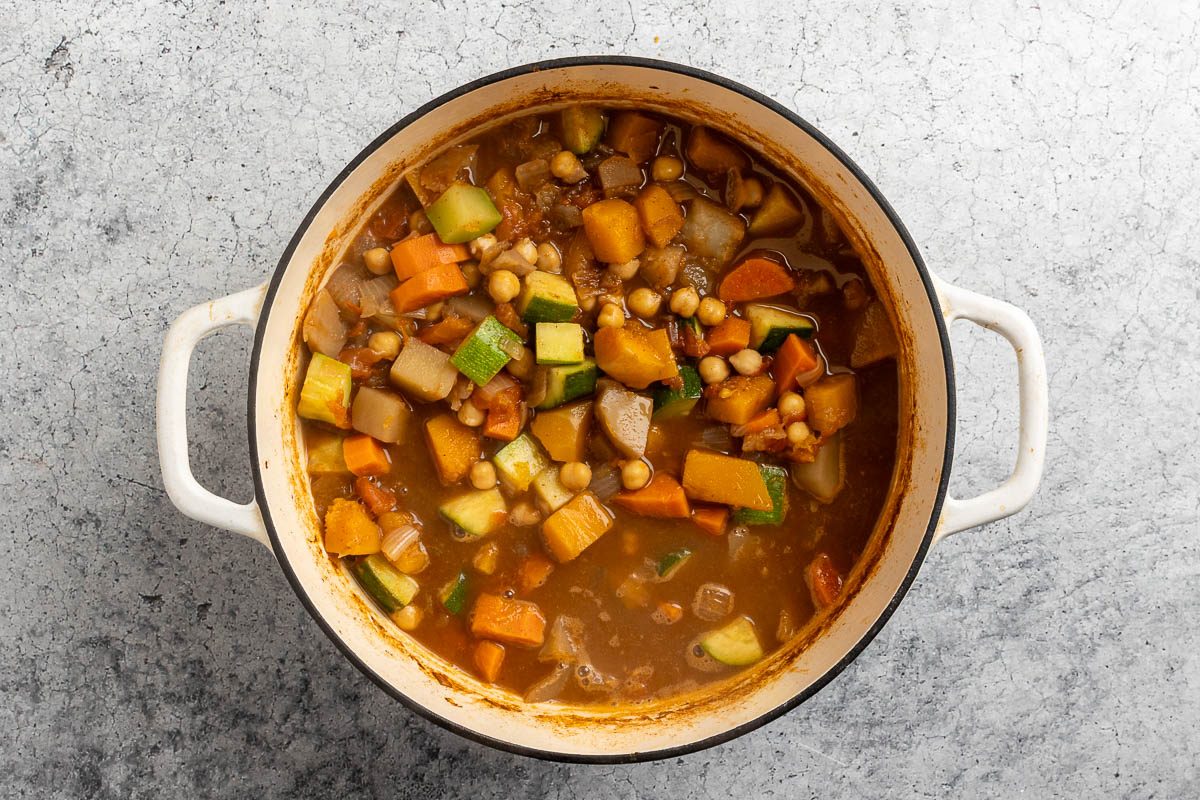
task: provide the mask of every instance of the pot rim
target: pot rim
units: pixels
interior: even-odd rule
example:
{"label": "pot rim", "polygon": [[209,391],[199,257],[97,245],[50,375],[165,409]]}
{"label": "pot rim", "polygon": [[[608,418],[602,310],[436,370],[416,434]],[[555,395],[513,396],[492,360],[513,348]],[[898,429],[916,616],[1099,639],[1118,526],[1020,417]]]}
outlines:
{"label": "pot rim", "polygon": [[[880,615],[838,662],[790,699],[747,722],[711,736],[684,745],[645,752],[593,754],[573,754],[524,746],[472,730],[444,717],[412,699],[370,668],[320,614],[287,559],[276,559],[302,605],[344,657],[386,693],[414,713],[466,739],[514,754],[562,763],[615,764],[647,762],[685,755],[720,745],[766,725],[805,702],[838,676],[871,642],[885,626],[917,576],[931,545],[947,492],[953,457],[956,422],[955,376],[948,330],[941,313],[933,314],[941,342],[947,394],[946,441],[940,479],[926,531],[903,580]],[[326,187],[303,218],[276,265],[261,305],[264,311],[269,310],[295,250],[325,203],[359,165],[400,131],[447,102],[485,86],[538,71],[587,66],[628,66],[664,71],[711,83],[739,94],[770,109],[814,139],[848,169],[880,207],[908,250],[929,300],[936,311],[940,306],[932,279],[912,237],[889,202],[859,166],[831,140],[808,121],[771,98],[744,85],[708,71],[670,61],[633,56],[585,55],[532,62],[477,78],[440,95],[401,118],[363,148]],[[274,553],[282,552],[282,545],[274,524],[261,475],[255,410],[260,357],[269,313],[262,313],[256,326],[250,362],[247,427],[255,496]]]}

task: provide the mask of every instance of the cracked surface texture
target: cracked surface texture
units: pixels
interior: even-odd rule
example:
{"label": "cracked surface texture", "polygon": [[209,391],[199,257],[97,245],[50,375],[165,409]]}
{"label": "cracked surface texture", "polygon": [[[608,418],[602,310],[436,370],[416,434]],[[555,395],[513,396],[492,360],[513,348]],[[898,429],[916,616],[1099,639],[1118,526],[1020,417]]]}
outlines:
{"label": "cracked surface texture", "polygon": [[[0,795],[7,797],[485,797],[982,797],[1180,797],[1200,795],[1200,419],[1195,406],[1200,383],[1200,162],[1200,9],[1188,2],[845,3],[601,4],[581,19],[566,2],[358,4],[353,12],[329,4],[242,2],[113,3],[0,0],[0,368],[3,375],[0,481]],[[716,749],[652,765],[600,768],[542,763],[489,751],[422,721],[377,690],[319,633],[263,547],[182,518],[163,495],[153,440],[154,375],[165,326],[187,307],[264,281],[309,204],[355,152],[398,117],[457,84],[518,63],[588,52],[655,56],[710,69],[770,94],[830,134],[878,184],[906,222],[932,268],[950,281],[1026,308],[1044,336],[1051,380],[1051,433],[1045,483],[1030,508],[1010,519],[952,538],[932,552],[905,602],[868,650],[814,699],[768,727]],[[1005,476],[1015,449],[1015,362],[997,336],[955,327],[961,423],[952,490],[962,496],[991,487]],[[239,501],[250,497],[244,410],[249,333],[235,330],[204,342],[192,366],[192,459],[204,484]]]}

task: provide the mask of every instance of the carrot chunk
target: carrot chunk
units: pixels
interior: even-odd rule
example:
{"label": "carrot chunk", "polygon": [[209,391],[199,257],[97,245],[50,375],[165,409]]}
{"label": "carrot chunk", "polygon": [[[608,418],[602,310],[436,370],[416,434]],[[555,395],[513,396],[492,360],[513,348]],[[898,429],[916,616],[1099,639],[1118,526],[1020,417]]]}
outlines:
{"label": "carrot chunk", "polygon": [[367,434],[357,434],[344,438],[343,443],[343,457],[349,471],[357,476],[365,476],[386,474],[390,469],[390,462],[386,451],[377,440]]}
{"label": "carrot chunk", "polygon": [[422,272],[407,280],[391,292],[391,298],[397,313],[403,313],[421,308],[431,303],[453,296],[467,293],[470,289],[458,265],[452,263],[435,266]]}
{"label": "carrot chunk", "polygon": [[718,296],[725,302],[741,302],[771,297],[792,291],[796,284],[792,273],[781,264],[761,257],[751,257],[743,261],[726,274],[719,287]]}
{"label": "carrot chunk", "polygon": [[751,326],[749,322],[743,319],[735,317],[727,317],[725,320],[710,330],[706,338],[710,354],[721,356],[728,356],[748,348],[751,334]]}
{"label": "carrot chunk", "polygon": [[435,232],[423,236],[415,237],[399,242],[392,249],[390,255],[397,276],[401,281],[405,281],[425,271],[441,265],[454,264],[469,259],[469,252],[466,246],[461,244],[444,244]]}
{"label": "carrot chunk", "polygon": [[719,506],[695,505],[692,511],[692,521],[705,532],[715,536],[721,535],[725,533],[730,513],[728,508]]}
{"label": "carrot chunk", "polygon": [[778,351],[772,365],[777,390],[780,394],[796,388],[797,377],[816,368],[819,362],[817,355],[812,345],[795,334],[789,334]]}
{"label": "carrot chunk", "polygon": [[535,603],[507,598],[493,594],[483,593],[476,600],[471,616],[470,630],[473,635],[479,638],[496,640],[503,643],[529,647],[540,647],[544,640],[545,617]]}
{"label": "carrot chunk", "polygon": [[491,683],[496,682],[504,660],[505,654],[504,646],[496,642],[485,640],[477,643],[473,653],[473,660],[482,678]]}
{"label": "carrot chunk", "polygon": [[633,491],[621,491],[611,499],[614,504],[634,513],[644,516],[662,518],[688,518],[690,514],[689,504],[683,488],[675,478],[665,473],[658,473],[648,485],[641,489]]}

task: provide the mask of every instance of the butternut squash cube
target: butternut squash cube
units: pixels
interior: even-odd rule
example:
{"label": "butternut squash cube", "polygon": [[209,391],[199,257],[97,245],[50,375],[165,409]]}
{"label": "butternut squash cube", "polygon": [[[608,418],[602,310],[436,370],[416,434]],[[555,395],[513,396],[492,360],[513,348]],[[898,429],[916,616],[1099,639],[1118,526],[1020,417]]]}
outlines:
{"label": "butternut squash cube", "polygon": [[707,400],[706,413],[710,418],[735,425],[744,425],[768,406],[774,397],[775,385],[772,379],[763,375],[759,376],[735,376],[715,385],[706,391]]}
{"label": "butternut squash cube", "polygon": [[684,225],[684,217],[680,206],[662,186],[655,184],[650,184],[643,189],[633,201],[638,212],[641,224],[647,236],[656,247],[665,247]]}
{"label": "butternut squash cube", "polygon": [[613,517],[592,492],[583,491],[545,520],[542,527],[542,535],[546,546],[555,559],[562,563],[572,560],[607,532],[613,526]]}
{"label": "butternut squash cube", "polygon": [[626,201],[614,198],[594,203],[585,208],[582,213],[584,231],[595,255],[600,261],[611,263],[625,263],[638,256],[645,249],[645,241],[637,210]]}
{"label": "butternut squash cube", "polygon": [[473,464],[481,458],[481,440],[477,429],[471,428],[461,423],[452,415],[445,413],[427,420],[424,427],[426,441],[440,480],[445,485],[451,485],[460,481],[467,475]]}
{"label": "butternut squash cube", "polygon": [[631,388],[643,389],[653,382],[670,378],[678,375],[678,369],[667,332],[662,329],[649,330],[635,322],[619,328],[600,328],[593,337],[596,363],[609,376]]}
{"label": "butternut squash cube", "polygon": [[684,491],[690,499],[718,503],[736,507],[764,511],[773,510],[773,501],[758,465],[751,461],[706,450],[695,449],[688,452],[684,462],[682,480]]}

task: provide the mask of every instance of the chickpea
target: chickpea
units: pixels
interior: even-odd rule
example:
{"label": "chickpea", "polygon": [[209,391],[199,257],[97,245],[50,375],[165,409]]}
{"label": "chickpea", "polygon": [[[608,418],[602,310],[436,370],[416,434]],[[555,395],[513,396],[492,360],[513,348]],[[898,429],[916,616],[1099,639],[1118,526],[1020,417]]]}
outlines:
{"label": "chickpea", "polygon": [[506,270],[498,270],[489,275],[488,288],[489,295],[497,304],[509,302],[518,296],[521,289],[520,280],[513,272]]}
{"label": "chickpea", "polygon": [[560,272],[562,260],[558,250],[552,243],[546,242],[537,246],[537,253],[536,264],[539,270],[554,273]]}
{"label": "chickpea", "polygon": [[633,491],[644,488],[650,481],[650,469],[644,461],[638,460],[629,460],[621,467],[621,478],[623,487],[627,490]]}
{"label": "chickpea", "polygon": [[371,334],[367,343],[369,349],[380,356],[384,360],[393,360],[398,356],[401,346],[401,338],[399,334],[393,331],[382,331]]}
{"label": "chickpea", "polygon": [[400,628],[405,631],[411,631],[417,628],[422,620],[423,614],[420,608],[415,605],[409,604],[394,614],[393,619]]}
{"label": "chickpea", "polygon": [[363,254],[364,263],[369,271],[376,275],[385,275],[393,271],[393,267],[388,249],[382,247],[378,247],[367,250]]}
{"label": "chickpea", "polygon": [[606,303],[602,308],[597,318],[597,322],[599,326],[609,328],[622,327],[625,322],[625,314],[619,305],[612,303]]}
{"label": "chickpea", "polygon": [[742,189],[744,198],[743,205],[747,208],[755,208],[762,204],[764,193],[763,183],[757,177],[749,177],[744,180]]}
{"label": "chickpea", "polygon": [[486,414],[468,399],[460,407],[457,414],[458,420],[464,425],[471,427],[480,427],[484,422]]}
{"label": "chickpea", "polygon": [[522,238],[513,247],[517,254],[530,264],[534,264],[538,258],[538,247],[530,238]]}
{"label": "chickpea", "polygon": [[699,304],[697,314],[699,321],[704,325],[710,327],[718,325],[726,319],[726,308],[723,302],[714,297],[706,297]]}
{"label": "chickpea", "polygon": [[567,183],[577,183],[587,177],[586,171],[575,154],[566,150],[558,152],[550,161],[550,170],[555,177]]}
{"label": "chickpea", "polygon": [[706,356],[699,361],[698,369],[701,379],[707,384],[713,384],[722,382],[729,377],[730,372],[729,368],[724,359],[717,356]]}
{"label": "chickpea", "polygon": [[527,347],[523,347],[522,352],[520,356],[509,361],[505,368],[515,377],[522,380],[531,376],[536,365],[533,351]]}
{"label": "chickpea", "polygon": [[652,177],[654,181],[673,181],[679,179],[683,173],[683,164],[680,159],[670,156],[660,156],[653,161],[652,168]]}
{"label": "chickpea", "polygon": [[641,287],[632,291],[627,300],[627,305],[633,313],[645,319],[654,316],[659,312],[662,302],[662,296],[647,287]]}
{"label": "chickpea", "polygon": [[797,421],[787,425],[786,432],[789,443],[793,445],[800,445],[810,438],[812,434],[810,429],[805,422]]}
{"label": "chickpea", "polygon": [[542,515],[534,505],[527,500],[522,500],[514,505],[509,514],[509,523],[517,527],[526,527],[536,524],[541,521]]}
{"label": "chickpea", "polygon": [[582,462],[568,462],[561,467],[558,478],[564,487],[572,491],[579,491],[587,487],[591,481],[592,473],[590,466]]}
{"label": "chickpea", "polygon": [[778,404],[778,409],[781,416],[785,419],[795,418],[804,416],[806,409],[806,405],[802,396],[794,392],[789,391],[782,394],[779,399]]}
{"label": "chickpea", "polygon": [[479,259],[487,252],[498,244],[498,240],[494,235],[489,233],[470,241],[468,248],[470,253],[474,258]]}
{"label": "chickpea", "polygon": [[695,315],[700,305],[700,299],[695,287],[684,287],[674,292],[671,297],[670,304],[670,310],[682,318],[689,318]]}
{"label": "chickpea", "polygon": [[630,280],[636,275],[640,267],[640,263],[639,259],[635,258],[620,264],[608,264],[608,271],[615,276],[623,280]]}
{"label": "chickpea", "polygon": [[497,479],[495,468],[491,462],[487,460],[480,460],[471,467],[469,476],[472,486],[477,489],[482,490],[491,489],[496,485]]}
{"label": "chickpea", "polygon": [[761,354],[754,350],[748,348],[740,351],[729,357],[729,362],[739,374],[749,376],[758,374],[762,371],[763,361]]}
{"label": "chickpea", "polygon": [[423,210],[417,210],[412,213],[409,218],[409,226],[410,232],[414,232],[420,234],[427,234],[433,231],[432,225]]}

